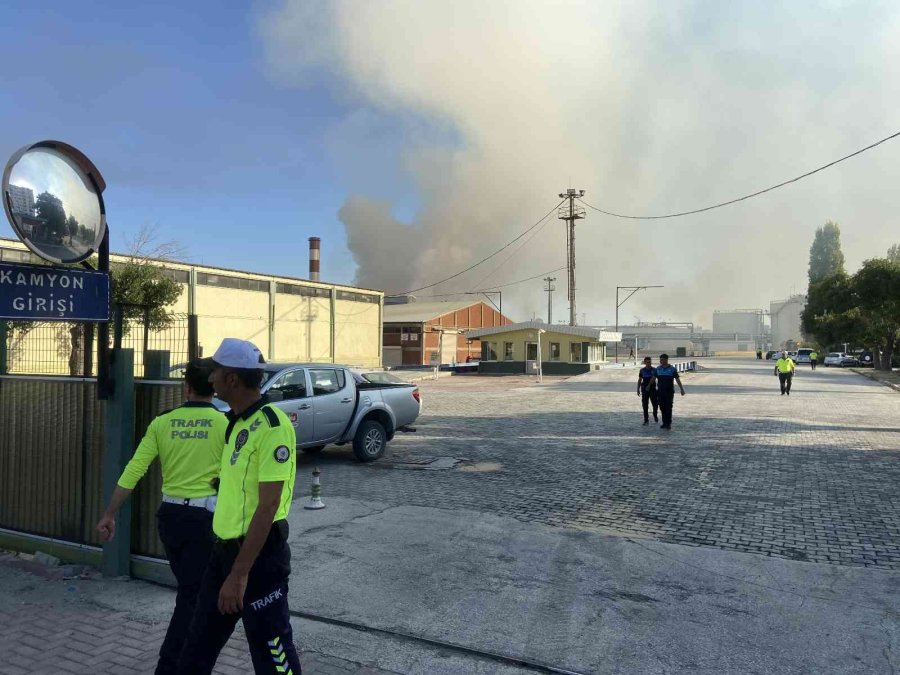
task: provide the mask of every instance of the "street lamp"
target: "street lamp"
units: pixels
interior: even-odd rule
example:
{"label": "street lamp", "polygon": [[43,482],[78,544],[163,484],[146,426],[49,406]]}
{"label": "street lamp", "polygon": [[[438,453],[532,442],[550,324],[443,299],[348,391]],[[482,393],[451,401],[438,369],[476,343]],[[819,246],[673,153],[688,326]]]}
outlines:
{"label": "street lamp", "polygon": [[[616,286],[615,331],[618,332],[619,326],[619,317],[618,319],[619,307],[621,306],[631,297],[637,292],[641,290],[645,290],[651,288],[662,288],[665,286],[659,285],[644,285],[640,286]],[[630,291],[626,297],[619,303],[619,291],[621,290]],[[615,362],[618,363],[618,346],[619,342],[617,340],[615,350]],[[635,356],[637,346],[635,343]]]}

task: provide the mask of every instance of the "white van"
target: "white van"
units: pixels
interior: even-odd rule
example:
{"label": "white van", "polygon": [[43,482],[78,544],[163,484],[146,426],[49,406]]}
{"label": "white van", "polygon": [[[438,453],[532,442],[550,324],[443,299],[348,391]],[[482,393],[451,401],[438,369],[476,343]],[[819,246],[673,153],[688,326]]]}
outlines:
{"label": "white van", "polygon": [[810,355],[816,350],[809,348],[799,348],[794,359],[796,363],[811,363]]}

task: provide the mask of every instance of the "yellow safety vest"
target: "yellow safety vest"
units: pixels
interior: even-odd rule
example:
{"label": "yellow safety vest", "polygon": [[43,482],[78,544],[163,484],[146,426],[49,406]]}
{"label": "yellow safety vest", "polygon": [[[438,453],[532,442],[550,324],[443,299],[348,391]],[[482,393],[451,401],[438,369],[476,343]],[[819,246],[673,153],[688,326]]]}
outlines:
{"label": "yellow safety vest", "polygon": [[118,486],[133,490],[152,462],[159,456],[163,479],[162,492],[166,495],[184,498],[204,497],[214,495],[213,479],[218,475],[224,444],[225,432],[228,422],[227,418],[210,403],[190,401],[177,408],[160,414],[150,424],[145,435],[118,481]]}
{"label": "yellow safety vest", "polygon": [[795,367],[793,360],[789,358],[779,358],[776,363],[776,367],[780,373],[789,373],[794,371]]}
{"label": "yellow safety vest", "polygon": [[283,482],[282,499],[272,522],[287,518],[292,498],[296,472],[296,437],[294,427],[285,413],[263,399],[238,416],[230,415],[225,437],[225,448],[221,458],[219,494],[213,521],[213,531],[220,539],[235,539],[246,535],[259,502],[259,482]]}

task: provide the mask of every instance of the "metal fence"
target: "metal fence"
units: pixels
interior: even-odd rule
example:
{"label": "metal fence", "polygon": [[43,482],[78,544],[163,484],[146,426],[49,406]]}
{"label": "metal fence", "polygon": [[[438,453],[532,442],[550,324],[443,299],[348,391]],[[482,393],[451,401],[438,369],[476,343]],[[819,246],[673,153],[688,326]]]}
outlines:
{"label": "metal fence", "polygon": [[[15,374],[54,375],[76,377],[97,376],[98,353],[96,324],[60,322],[9,322],[6,347],[7,373]],[[120,346],[134,351],[134,372],[136,377],[166,378],[171,376],[180,377],[180,372],[174,366],[188,362],[189,346],[188,332],[189,320],[187,314],[174,314],[168,327],[163,330],[152,330],[142,317],[124,320]],[[115,338],[110,330],[110,343]]]}
{"label": "metal fence", "polygon": [[[0,527],[81,544],[100,545],[94,526],[104,509],[101,472],[104,443],[105,402],[97,400],[97,380],[84,378],[0,376]],[[133,495],[132,528],[132,553],[157,557],[165,555],[158,539],[155,519],[161,488],[159,465],[155,462]],[[136,382],[134,448],[156,415],[181,403],[183,391],[178,383]]]}

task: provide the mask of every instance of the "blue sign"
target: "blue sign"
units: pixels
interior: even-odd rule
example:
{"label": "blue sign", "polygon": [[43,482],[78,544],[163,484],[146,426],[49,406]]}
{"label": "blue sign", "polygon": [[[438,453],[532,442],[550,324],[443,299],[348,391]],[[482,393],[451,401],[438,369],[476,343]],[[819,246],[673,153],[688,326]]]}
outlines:
{"label": "blue sign", "polygon": [[7,319],[49,321],[93,321],[100,322],[109,320],[110,283],[108,273],[81,270],[76,268],[20,264],[0,262],[0,318]]}

